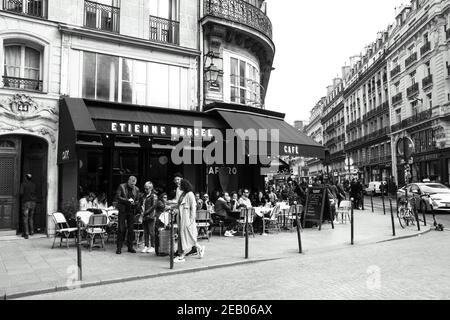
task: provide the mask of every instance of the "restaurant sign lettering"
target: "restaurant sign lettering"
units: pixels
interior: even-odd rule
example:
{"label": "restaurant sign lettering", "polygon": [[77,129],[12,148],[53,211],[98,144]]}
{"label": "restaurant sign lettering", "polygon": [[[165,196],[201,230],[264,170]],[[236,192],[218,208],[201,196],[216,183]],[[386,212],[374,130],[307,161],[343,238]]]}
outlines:
{"label": "restaurant sign lettering", "polygon": [[157,124],[135,123],[112,121],[103,121],[99,120],[94,122],[98,131],[108,133],[126,135],[147,136],[167,138],[177,139],[186,138],[192,138],[197,139],[210,140],[214,137],[212,129],[201,128],[197,127],[184,127],[165,125]]}

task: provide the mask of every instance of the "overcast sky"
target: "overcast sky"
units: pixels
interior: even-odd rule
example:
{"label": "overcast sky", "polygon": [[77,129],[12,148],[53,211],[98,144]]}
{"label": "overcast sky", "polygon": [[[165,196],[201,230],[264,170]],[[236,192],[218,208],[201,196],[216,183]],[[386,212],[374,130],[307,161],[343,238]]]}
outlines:
{"label": "overcast sky", "polygon": [[276,48],[274,64],[275,69],[272,73],[267,93],[266,104],[267,109],[279,111],[286,113],[286,121],[291,124],[296,120],[309,120],[309,112],[320,98],[326,95],[326,87],[331,84],[333,78],[341,75],[341,67],[349,61],[349,57],[362,52],[365,46],[376,40],[377,32],[383,30],[395,21],[395,7],[403,3],[408,4],[410,0],[279,0],[267,0],[268,6],[268,15],[273,25],[273,38]]}

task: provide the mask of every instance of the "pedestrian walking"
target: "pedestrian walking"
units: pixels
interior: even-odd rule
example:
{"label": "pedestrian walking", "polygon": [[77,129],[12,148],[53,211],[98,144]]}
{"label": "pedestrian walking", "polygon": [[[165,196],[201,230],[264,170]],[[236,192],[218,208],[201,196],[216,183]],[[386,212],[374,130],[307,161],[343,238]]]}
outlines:
{"label": "pedestrian walking", "polygon": [[23,234],[22,234],[25,239],[29,239],[29,235],[34,235],[34,216],[36,205],[36,186],[32,179],[32,174],[26,174],[23,182],[20,188],[20,194],[22,203],[23,217]]}
{"label": "pedestrian walking", "polygon": [[199,245],[197,240],[198,234],[196,220],[196,213],[197,209],[196,205],[195,196],[193,192],[193,188],[189,181],[183,179],[180,184],[180,189],[182,193],[178,202],[178,206],[177,223],[179,231],[181,246],[180,256],[176,257],[174,263],[185,262],[185,255],[191,251],[192,247],[196,247],[199,257],[203,258],[205,251],[205,247]]}
{"label": "pedestrian walking", "polygon": [[134,237],[134,233],[133,229],[134,225],[134,217],[139,206],[140,195],[139,190],[136,186],[137,178],[133,176],[131,176],[126,183],[121,184],[118,188],[116,194],[116,199],[119,213],[118,218],[118,234],[116,254],[121,254],[121,252],[126,232],[127,234],[127,240],[128,252],[132,253],[136,253],[133,247]]}

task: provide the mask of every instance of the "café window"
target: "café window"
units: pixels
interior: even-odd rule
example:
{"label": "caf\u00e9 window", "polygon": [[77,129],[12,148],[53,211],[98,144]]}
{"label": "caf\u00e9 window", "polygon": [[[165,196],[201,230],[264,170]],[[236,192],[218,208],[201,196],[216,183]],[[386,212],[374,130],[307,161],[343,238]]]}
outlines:
{"label": "caf\u00e9 window", "polygon": [[5,87],[31,90],[42,91],[42,64],[41,51],[29,46],[21,44],[4,45],[4,63],[3,86]]}
{"label": "caf\u00e9 window", "polygon": [[88,52],[83,52],[82,96],[86,98],[104,100],[125,103],[177,109],[188,109],[189,94],[188,81],[188,69],[183,67],[169,65],[106,55]]}

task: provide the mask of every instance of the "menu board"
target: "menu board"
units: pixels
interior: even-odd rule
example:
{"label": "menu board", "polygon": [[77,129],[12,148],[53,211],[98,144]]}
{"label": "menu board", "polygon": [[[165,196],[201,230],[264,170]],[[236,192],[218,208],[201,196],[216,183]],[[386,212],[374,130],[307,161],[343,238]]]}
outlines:
{"label": "menu board", "polygon": [[321,226],[323,219],[325,205],[325,201],[328,201],[327,197],[326,188],[320,187],[314,187],[309,189],[307,196],[306,205],[304,212],[303,227],[305,228],[306,222],[315,222],[319,223],[319,230],[321,230]]}

